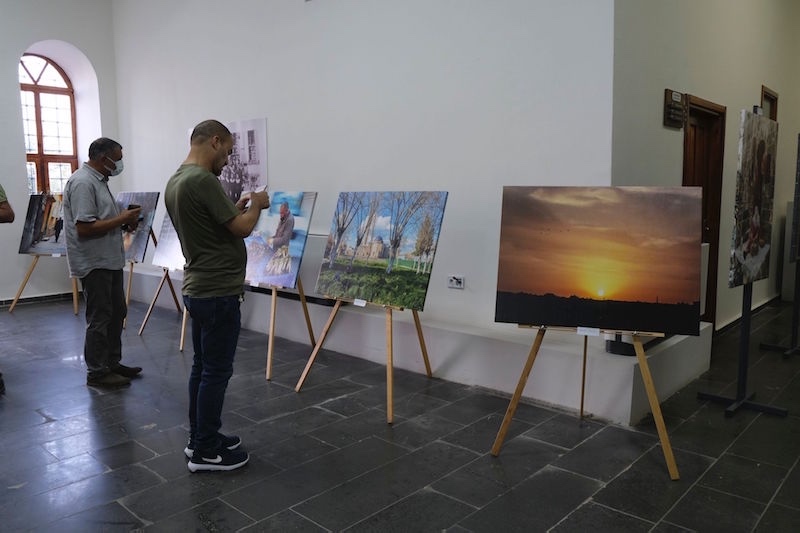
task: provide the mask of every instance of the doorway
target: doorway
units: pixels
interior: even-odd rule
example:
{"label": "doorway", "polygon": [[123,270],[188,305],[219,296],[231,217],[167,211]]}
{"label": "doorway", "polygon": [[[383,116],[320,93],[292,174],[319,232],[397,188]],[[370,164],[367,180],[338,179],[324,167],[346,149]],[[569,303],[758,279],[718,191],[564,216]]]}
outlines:
{"label": "doorway", "polygon": [[698,186],[702,188],[702,242],[709,243],[708,275],[705,299],[705,311],[700,319],[715,324],[718,275],[721,201],[726,107],[691,95],[686,95],[687,112],[684,133],[683,186]]}

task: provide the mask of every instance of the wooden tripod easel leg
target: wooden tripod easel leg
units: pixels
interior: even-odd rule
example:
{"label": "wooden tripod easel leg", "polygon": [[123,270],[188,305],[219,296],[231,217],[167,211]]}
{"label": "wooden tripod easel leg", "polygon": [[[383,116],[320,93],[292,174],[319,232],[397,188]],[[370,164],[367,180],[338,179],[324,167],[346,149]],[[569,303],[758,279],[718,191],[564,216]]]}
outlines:
{"label": "wooden tripod easel leg", "polygon": [[493,446],[491,450],[491,454],[496,457],[499,453],[503,443],[529,376],[536,357],[541,346],[546,329],[545,327],[540,327],[519,380],[517,387],[507,409],[505,416],[497,435]]}
{"label": "wooden tripod easel leg", "polygon": [[321,349],[327,335],[338,312],[342,304],[342,300],[337,300],[331,313],[323,329],[321,336],[317,341],[301,376],[296,384],[295,391],[299,392],[313,364],[316,357]]}
{"label": "wooden tripod easel leg", "polygon": [[637,335],[633,335],[633,342],[643,381],[657,429],[663,452],[671,480],[679,480],[679,474],[663,418],[658,398],[640,337]]}
{"label": "wooden tripod easel leg", "polygon": [[386,343],[387,353],[386,376],[387,413],[387,423],[392,425],[393,421],[393,337],[392,308],[386,306]]}
{"label": "wooden tripod easel leg", "polygon": [[419,316],[417,310],[412,310],[412,312],[419,341],[423,359],[426,371],[428,377],[432,377],[432,373],[425,342],[420,322]]}
{"label": "wooden tripod easel leg", "polygon": [[74,314],[78,316],[79,308],[79,296],[78,283],[76,278],[71,278],[72,291],[73,301],[73,306]]}
{"label": "wooden tripod easel leg", "polygon": [[301,280],[298,277],[297,282],[297,287],[308,331],[310,339],[310,342],[312,346],[316,344],[315,338],[311,322],[306,299]]}
{"label": "wooden tripod easel leg", "polygon": [[33,260],[21,284],[9,308],[9,312],[13,312],[14,309],[29,279],[39,260],[40,256],[36,255]]}
{"label": "wooden tripod easel leg", "polygon": [[269,324],[268,341],[267,361],[266,366],[266,380],[271,380],[272,374],[272,369],[274,346],[275,329],[277,305],[277,288],[273,286],[271,294],[271,311]]}
{"label": "wooden tripod easel leg", "polygon": [[169,278],[168,269],[164,268],[162,276],[154,296],[151,302],[138,332],[138,335],[141,336],[145,327],[154,308],[158,297],[161,291],[164,284]]}
{"label": "wooden tripod easel leg", "polygon": [[171,279],[169,275],[169,270],[165,268],[166,280],[167,282],[177,310],[180,314],[181,310],[181,304],[180,304],[173,284]]}
{"label": "wooden tripod easel leg", "polygon": [[186,328],[189,316],[188,307],[187,309],[184,305],[183,314],[181,328],[180,342],[179,347],[179,351],[183,352],[185,343],[185,338]]}

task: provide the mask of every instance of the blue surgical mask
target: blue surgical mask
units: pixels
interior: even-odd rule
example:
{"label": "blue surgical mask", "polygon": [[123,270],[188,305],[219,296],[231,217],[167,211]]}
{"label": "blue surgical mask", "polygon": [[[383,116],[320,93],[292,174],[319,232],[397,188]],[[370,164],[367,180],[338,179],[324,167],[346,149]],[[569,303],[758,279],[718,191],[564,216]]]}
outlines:
{"label": "blue surgical mask", "polygon": [[115,164],[115,168],[111,168],[105,165],[105,167],[109,172],[111,176],[116,176],[120,174],[123,170],[124,166],[122,158],[118,161],[114,161],[110,158],[106,157]]}

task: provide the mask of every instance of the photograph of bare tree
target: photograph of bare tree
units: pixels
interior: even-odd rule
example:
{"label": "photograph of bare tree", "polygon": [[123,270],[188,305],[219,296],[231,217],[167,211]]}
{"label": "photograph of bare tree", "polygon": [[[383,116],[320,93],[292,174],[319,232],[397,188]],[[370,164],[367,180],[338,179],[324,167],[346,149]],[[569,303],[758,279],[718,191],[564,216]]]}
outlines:
{"label": "photograph of bare tree", "polygon": [[334,298],[361,300],[371,303],[421,311],[423,309],[442,222],[448,192],[434,191],[412,191],[408,192],[344,192],[339,195],[316,287],[316,293]]}
{"label": "photograph of bare tree", "polygon": [[607,330],[669,333],[699,335],[701,247],[701,189],[697,187],[504,187],[503,194],[495,321],[538,326],[590,327]]}
{"label": "photograph of bare tree", "polygon": [[270,207],[262,211],[258,221],[251,235],[245,239],[247,254],[246,282],[251,285],[264,285],[282,288],[295,288],[308,233],[308,229],[317,194],[316,192],[275,191],[270,193],[271,201]]}
{"label": "photograph of bare tree", "polygon": [[126,192],[118,193],[116,199],[117,208],[121,210],[125,209],[130,205],[138,205],[142,208],[137,228],[133,231],[123,231],[123,243],[127,262],[135,262],[140,263],[144,260],[159,196],[159,192]]}
{"label": "photograph of bare tree", "polygon": [[778,123],[764,116],[758,115],[742,109],[739,136],[736,195],[729,276],[729,287],[735,287],[769,277],[771,237],[773,218],[773,206],[778,127]]}

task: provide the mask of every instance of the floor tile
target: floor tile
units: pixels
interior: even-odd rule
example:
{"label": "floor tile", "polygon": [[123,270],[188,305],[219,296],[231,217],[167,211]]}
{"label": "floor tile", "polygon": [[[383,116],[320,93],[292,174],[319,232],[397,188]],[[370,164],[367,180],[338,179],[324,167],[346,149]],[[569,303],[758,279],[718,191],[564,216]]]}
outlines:
{"label": "floor tile", "polygon": [[146,531],[153,532],[173,533],[179,531],[237,531],[255,522],[218,499],[212,499],[188,510],[169,517],[147,528]]}
{"label": "floor tile", "polygon": [[724,454],[704,475],[698,483],[703,486],[763,503],[768,503],[775,493],[787,473],[787,469],[728,454]]}
{"label": "floor tile", "polygon": [[442,443],[435,442],[368,472],[343,484],[304,502],[294,508],[298,513],[331,530],[339,530],[358,523],[364,517],[377,512],[420,489],[440,478],[447,472],[473,460],[477,456],[469,451]]}
{"label": "floor tile", "polygon": [[736,441],[730,449],[731,453],[752,459],[789,468],[794,464],[800,454],[800,418],[792,417],[782,417],[767,415],[760,415]]}
{"label": "floor tile", "polygon": [[485,454],[436,482],[432,485],[434,489],[469,504],[480,507],[485,505],[523,481],[559,457],[564,451],[551,445],[523,437],[518,437],[508,441],[496,458],[489,454]]}
{"label": "floor tile", "polygon": [[768,507],[766,511],[762,516],[755,530],[757,533],[795,533],[800,530],[800,509],[789,507],[774,503]]}
{"label": "floor tile", "polygon": [[755,526],[765,508],[763,504],[700,486],[696,486],[689,491],[666,517],[667,521],[698,531],[714,531],[730,533],[751,531]]}
{"label": "floor tile", "polygon": [[587,502],[574,511],[550,530],[554,533],[579,532],[586,531],[612,531],[616,533],[631,532],[648,532],[655,524],[592,502]]}
{"label": "floor tile", "polygon": [[651,435],[616,427],[609,426],[595,433],[589,438],[573,449],[565,454],[555,462],[556,466],[600,480],[607,481],[611,479],[640,457],[655,444],[656,440]]}
{"label": "floor tile", "polygon": [[570,472],[547,466],[528,479],[463,520],[458,524],[468,529],[475,531],[544,531],[556,524],[596,491],[601,486],[600,482]]}
{"label": "floor tile", "polygon": [[606,425],[589,420],[582,420],[575,417],[562,414],[557,414],[546,421],[525,432],[525,436],[537,439],[564,448],[571,449],[583,442]]}
{"label": "floor tile", "polygon": [[270,532],[314,533],[319,533],[329,531],[302,517],[290,509],[287,509],[254,524],[241,530],[241,533]]}
{"label": "floor tile", "polygon": [[233,492],[223,497],[224,501],[253,518],[259,520],[311,498],[373,469],[407,455],[407,451],[399,447],[376,438],[368,438],[349,447],[329,453],[317,459],[289,469],[255,483],[245,488]]}
{"label": "floor tile", "polygon": [[98,506],[69,516],[42,526],[34,531],[50,532],[55,531],[62,533],[84,533],[89,531],[116,532],[124,532],[140,530],[145,525],[141,521],[116,502]]}
{"label": "floor tile", "polygon": [[441,531],[454,524],[476,509],[429,489],[421,489],[410,496],[380,511],[366,519],[345,530],[349,532],[402,533],[412,531]]}
{"label": "floor tile", "polygon": [[800,495],[800,462],[797,461],[783,482],[775,497],[775,502],[786,506],[790,506],[800,510],[800,498],[797,497]]}
{"label": "floor tile", "polygon": [[660,447],[655,447],[609,483],[593,496],[594,501],[603,505],[652,522],[658,522],[711,465],[712,460],[704,456],[676,450],[674,454],[681,479],[674,481],[670,479],[663,454]]}

